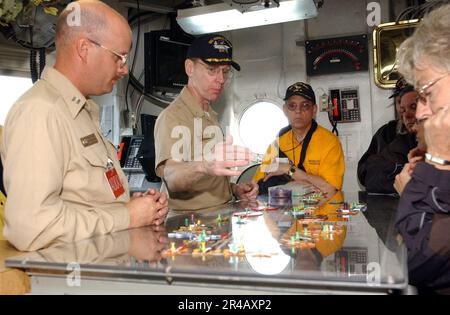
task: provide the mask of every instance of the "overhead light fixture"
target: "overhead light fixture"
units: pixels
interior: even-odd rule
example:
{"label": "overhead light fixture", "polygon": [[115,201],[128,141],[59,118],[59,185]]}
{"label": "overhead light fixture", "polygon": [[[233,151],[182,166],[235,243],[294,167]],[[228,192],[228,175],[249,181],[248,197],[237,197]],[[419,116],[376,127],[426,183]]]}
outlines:
{"label": "overhead light fixture", "polygon": [[178,10],[177,21],[183,30],[189,34],[196,35],[220,32],[266,25],[288,22],[316,17],[318,13],[316,6],[313,0],[279,0],[279,6],[266,8],[264,6],[264,1],[259,2],[261,6],[259,10],[255,10],[255,6],[251,11],[246,11],[242,13],[228,4],[224,3],[217,4],[193,8]]}

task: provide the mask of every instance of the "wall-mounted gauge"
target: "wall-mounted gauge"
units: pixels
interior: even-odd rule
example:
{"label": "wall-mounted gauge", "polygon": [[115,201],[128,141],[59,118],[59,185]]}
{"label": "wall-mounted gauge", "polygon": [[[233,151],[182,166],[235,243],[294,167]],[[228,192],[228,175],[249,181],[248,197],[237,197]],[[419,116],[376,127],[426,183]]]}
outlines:
{"label": "wall-mounted gauge", "polygon": [[349,72],[368,71],[368,48],[367,35],[359,35],[353,36],[305,41],[306,50],[307,66],[307,72],[308,76]]}

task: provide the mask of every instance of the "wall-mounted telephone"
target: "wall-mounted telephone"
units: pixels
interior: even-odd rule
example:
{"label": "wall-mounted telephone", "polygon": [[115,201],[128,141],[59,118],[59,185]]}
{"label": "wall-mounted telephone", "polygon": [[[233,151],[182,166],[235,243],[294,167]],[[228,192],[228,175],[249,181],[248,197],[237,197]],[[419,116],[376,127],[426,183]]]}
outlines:
{"label": "wall-mounted telephone", "polygon": [[141,163],[139,159],[140,158],[139,154],[141,146],[144,142],[144,136],[124,136],[121,142],[119,152],[119,158],[121,166],[124,172],[128,179],[130,190],[133,192],[141,191],[145,191],[149,188],[154,188],[158,190],[160,189],[160,183],[152,183],[146,180],[146,174],[143,169]]}
{"label": "wall-mounted telephone", "polygon": [[126,136],[122,138],[120,155],[120,159],[121,165],[123,169],[142,170],[141,165],[138,160],[138,152],[141,145],[144,139],[144,136]]}
{"label": "wall-mounted telephone", "polygon": [[331,108],[330,113],[330,120],[341,123],[360,122],[361,120],[360,104],[359,97],[358,88],[347,88],[343,89],[330,89],[330,104]]}

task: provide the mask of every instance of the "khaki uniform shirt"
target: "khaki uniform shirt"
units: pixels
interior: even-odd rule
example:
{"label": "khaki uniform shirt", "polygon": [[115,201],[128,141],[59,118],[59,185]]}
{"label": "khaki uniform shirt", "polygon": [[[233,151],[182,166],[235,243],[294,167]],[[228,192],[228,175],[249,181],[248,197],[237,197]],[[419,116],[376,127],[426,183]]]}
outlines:
{"label": "khaki uniform shirt", "polygon": [[[6,198],[2,191],[0,191],[0,241],[3,240],[4,240],[3,234],[4,218],[4,206],[6,202]],[[0,126],[0,146],[1,148],[2,136],[2,126]],[[0,179],[3,180],[3,177],[1,173],[0,175]],[[3,172],[3,165],[0,170],[0,172]]]}
{"label": "khaki uniform shirt", "polygon": [[[190,151],[184,156],[183,161],[194,161],[194,137],[204,150],[206,144],[210,147],[219,141],[215,141],[215,135],[205,132],[205,128],[212,126],[219,126],[216,113],[211,109],[206,112],[199,106],[189,90],[185,87],[177,98],[159,115],[155,125],[155,162],[157,175],[162,178],[161,168],[157,169],[159,165],[169,159],[179,160],[172,156],[172,147],[181,140],[179,134],[171,135],[174,128],[184,127],[188,129],[190,134]],[[216,206],[230,201],[232,196],[229,179],[228,177],[206,176],[195,184],[195,191],[189,192],[169,192],[167,186],[164,182],[160,190],[169,194],[169,207],[174,210],[196,210],[204,208]],[[195,118],[197,118],[197,126],[201,120],[201,128],[195,128]],[[223,133],[221,130],[220,140],[223,141]]]}
{"label": "khaki uniform shirt", "polygon": [[[130,219],[125,203],[129,201],[129,194],[127,180],[120,167],[115,147],[102,136],[99,126],[99,107],[91,100],[87,100],[69,80],[55,69],[47,67],[43,73],[41,79],[15,103],[8,115],[3,132],[3,144],[1,151],[4,168],[4,183],[8,196],[5,209],[5,221],[4,236],[20,250],[34,250],[47,246],[56,241],[70,242],[94,236],[128,228]],[[116,199],[105,176],[108,160],[112,161],[126,192]]]}
{"label": "khaki uniform shirt", "polygon": [[0,191],[0,241],[3,240],[4,240],[3,232],[4,220],[4,206],[6,202],[6,198],[3,193],[3,192]]}

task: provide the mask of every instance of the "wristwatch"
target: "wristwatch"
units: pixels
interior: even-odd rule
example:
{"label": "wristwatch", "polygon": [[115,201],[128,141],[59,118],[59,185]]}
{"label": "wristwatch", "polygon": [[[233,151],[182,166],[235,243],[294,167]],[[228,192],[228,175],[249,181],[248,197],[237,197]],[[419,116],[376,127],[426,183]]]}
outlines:
{"label": "wristwatch", "polygon": [[427,160],[431,162],[435,163],[439,165],[447,166],[450,165],[450,161],[443,159],[439,157],[434,156],[428,153],[425,154],[426,160]]}
{"label": "wristwatch", "polygon": [[288,175],[288,176],[292,177],[293,175],[296,171],[296,167],[293,165],[291,165],[287,173]]}

